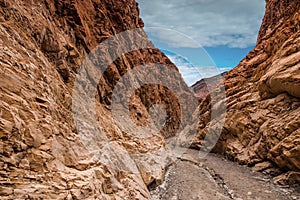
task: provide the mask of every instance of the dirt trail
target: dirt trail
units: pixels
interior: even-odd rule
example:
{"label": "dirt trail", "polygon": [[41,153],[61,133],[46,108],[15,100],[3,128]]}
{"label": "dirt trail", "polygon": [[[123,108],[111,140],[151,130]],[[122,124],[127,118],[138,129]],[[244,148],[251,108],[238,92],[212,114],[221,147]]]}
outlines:
{"label": "dirt trail", "polygon": [[213,154],[209,154],[203,159],[200,158],[198,151],[192,150],[187,150],[185,153],[177,157],[177,161],[172,164],[169,168],[164,181],[163,184],[157,187],[151,191],[151,200],[156,200],[160,199],[165,200],[227,200],[227,199],[242,200],[300,200],[300,196],[299,189],[284,188],[274,185],[269,177],[262,174],[253,172],[247,167],[238,165],[225,159]]}

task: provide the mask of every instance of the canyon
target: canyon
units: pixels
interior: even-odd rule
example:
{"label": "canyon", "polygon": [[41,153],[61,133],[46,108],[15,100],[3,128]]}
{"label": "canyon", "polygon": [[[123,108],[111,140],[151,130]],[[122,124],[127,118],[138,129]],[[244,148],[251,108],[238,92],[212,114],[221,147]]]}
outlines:
{"label": "canyon", "polygon": [[[195,160],[195,151],[185,149],[180,155],[174,152],[181,146],[200,150],[211,123],[215,124],[217,119],[210,120],[211,106],[211,95],[202,82],[195,90],[198,101],[184,82],[175,65],[151,43],[143,29],[144,24],[139,15],[138,4],[133,0],[84,0],[43,0],[0,0],[0,75],[0,199],[148,199],[156,195],[149,193],[165,184],[165,177],[171,170],[194,175],[183,170],[197,168],[203,160]],[[297,199],[297,193],[287,191],[279,193],[270,191],[279,189],[272,182],[283,185],[299,184],[300,176],[300,148],[299,95],[300,27],[300,2],[296,0],[267,0],[266,12],[255,49],[234,69],[223,75],[226,94],[226,118],[224,127],[217,144],[212,147],[213,151],[241,164],[251,166],[253,170],[271,174],[274,178],[265,190],[271,192],[270,197]],[[222,173],[216,165],[235,168],[239,167],[228,161],[209,155],[212,162],[207,162],[202,165],[209,165],[207,169],[198,169],[206,183],[213,185],[211,193],[218,192],[222,194],[215,199],[225,197],[231,199],[236,198],[224,186],[222,179],[228,180],[232,185],[236,180],[227,177],[217,178]],[[256,191],[264,183],[253,179],[249,171],[240,170],[240,174],[255,185]],[[195,109],[198,114],[192,116],[200,123],[190,125],[185,116],[193,115]],[[195,127],[197,131],[187,134],[185,127]],[[214,94],[218,95],[218,84],[213,81]],[[180,103],[182,98],[189,103],[189,107]],[[178,131],[186,134],[176,138]],[[192,106],[199,101],[199,107]],[[178,177],[174,177],[170,180],[177,181]],[[189,155],[193,158],[184,158]]]}

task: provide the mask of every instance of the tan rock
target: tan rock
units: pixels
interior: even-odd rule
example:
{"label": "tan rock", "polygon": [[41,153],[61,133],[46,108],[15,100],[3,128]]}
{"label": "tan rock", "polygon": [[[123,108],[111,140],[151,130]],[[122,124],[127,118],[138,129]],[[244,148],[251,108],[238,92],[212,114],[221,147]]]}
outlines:
{"label": "tan rock", "polygon": [[0,186],[0,195],[3,196],[1,195],[6,196],[13,194],[14,191],[12,187],[8,187]]}
{"label": "tan rock", "polygon": [[291,171],[292,172],[287,172],[289,173],[282,174],[278,176],[273,179],[274,183],[281,185],[284,185],[291,184],[289,185],[298,184],[300,183],[300,174],[299,172],[295,172]]}
{"label": "tan rock", "polygon": [[[132,136],[130,132],[126,133],[114,122],[111,109],[111,96],[113,89],[120,79],[127,71],[135,66],[150,63],[158,63],[166,65],[175,70],[177,69],[164,54],[154,47],[148,39],[144,31],[139,30],[139,37],[129,35],[126,39],[126,45],[135,45],[139,42],[147,44],[148,48],[137,49],[121,56],[112,62],[103,75],[92,84],[98,84],[95,93],[96,111],[97,115],[93,121],[101,128],[102,138],[95,133],[89,144],[83,141],[78,129],[82,127],[90,128],[85,124],[75,124],[74,117],[75,111],[83,115],[88,112],[82,104],[78,111],[73,110],[73,90],[74,82],[82,64],[88,53],[92,52],[104,40],[124,31],[143,27],[143,23],[139,16],[139,11],[135,0],[123,1],[71,1],[47,0],[42,2],[38,1],[11,1],[3,0],[0,4],[6,8],[0,9],[0,20],[10,19],[10,23],[0,23],[0,44],[1,48],[0,59],[0,97],[0,150],[1,182],[12,187],[2,187],[1,195],[7,195],[8,199],[129,199],[149,199],[149,193],[146,186],[153,180],[161,180],[166,163],[165,155],[158,154],[153,157],[143,156],[143,160],[136,162],[129,154],[149,154],[154,151],[165,148],[164,136],[168,137],[174,135],[178,128],[180,120],[179,114],[180,108],[172,93],[161,86],[150,86],[139,89],[131,100],[130,112],[137,122],[143,125],[152,120],[148,110],[153,104],[163,104],[170,116],[170,120],[160,133],[145,139]],[[92,60],[96,62],[110,61],[113,53],[106,50],[100,55],[96,55]],[[97,72],[93,71],[81,80],[82,86],[87,86],[90,80]],[[106,157],[105,153],[101,152],[110,142],[114,144],[110,152],[113,157]],[[110,48],[116,52],[123,51],[123,47],[117,42]],[[151,170],[149,162],[157,162]],[[138,166],[145,170],[140,172]],[[82,118],[90,119],[88,115]],[[143,175],[147,173],[148,179]],[[160,71],[155,72],[158,76]]]}
{"label": "tan rock", "polygon": [[252,168],[253,171],[260,172],[265,171],[267,169],[272,167],[273,166],[272,163],[266,161],[266,162],[259,163],[257,164],[253,167]]}

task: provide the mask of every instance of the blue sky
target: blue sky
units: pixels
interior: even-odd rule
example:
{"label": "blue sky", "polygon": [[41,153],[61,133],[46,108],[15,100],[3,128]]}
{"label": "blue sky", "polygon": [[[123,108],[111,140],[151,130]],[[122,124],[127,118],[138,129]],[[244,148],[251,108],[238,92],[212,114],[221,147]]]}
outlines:
{"label": "blue sky", "polygon": [[[136,0],[139,4],[141,17],[145,24],[145,30],[155,46],[163,50],[168,57],[180,68],[184,68],[182,73],[184,78],[189,85],[194,81],[202,78],[211,76],[221,72],[229,70],[236,66],[247,54],[255,45],[259,28],[262,20],[265,9],[265,0],[161,0]],[[192,67],[199,70],[185,70]],[[218,66],[217,67],[212,69],[212,65]],[[184,60],[188,62],[181,62]]]}

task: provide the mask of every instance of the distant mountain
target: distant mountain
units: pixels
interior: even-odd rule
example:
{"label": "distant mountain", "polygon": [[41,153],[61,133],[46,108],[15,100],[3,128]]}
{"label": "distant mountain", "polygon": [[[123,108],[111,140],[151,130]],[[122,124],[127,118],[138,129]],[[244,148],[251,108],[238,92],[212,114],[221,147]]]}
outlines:
{"label": "distant mountain", "polygon": [[227,72],[223,72],[222,74],[218,75],[208,78],[200,79],[202,80],[198,81],[194,84],[191,87],[197,98],[200,100],[208,96],[210,91],[209,90],[207,86],[209,85],[210,87],[214,88],[221,84],[220,83],[220,81],[223,81],[223,78],[226,76]]}

